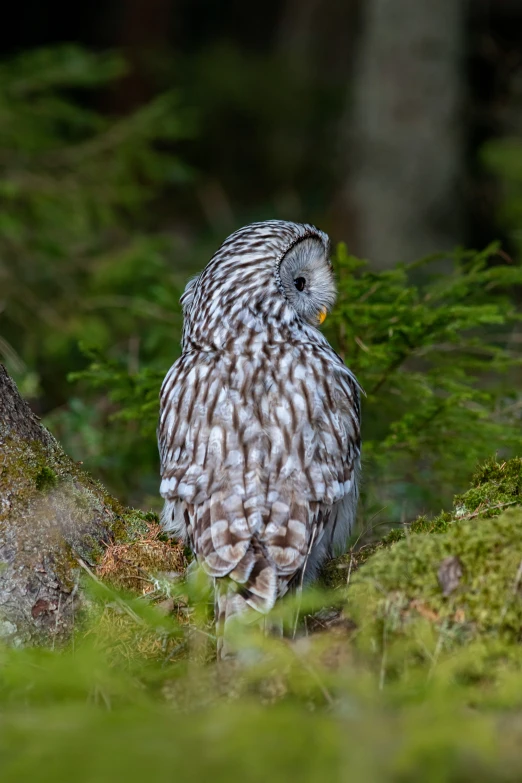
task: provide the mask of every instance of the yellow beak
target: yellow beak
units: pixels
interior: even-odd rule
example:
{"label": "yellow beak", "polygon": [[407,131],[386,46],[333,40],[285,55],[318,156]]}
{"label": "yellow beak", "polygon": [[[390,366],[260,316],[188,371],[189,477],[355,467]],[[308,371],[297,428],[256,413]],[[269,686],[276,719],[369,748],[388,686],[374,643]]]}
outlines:
{"label": "yellow beak", "polygon": [[327,310],[328,309],[324,308],[319,312],[318,317],[319,326],[320,325],[322,325],[325,320],[327,316]]}

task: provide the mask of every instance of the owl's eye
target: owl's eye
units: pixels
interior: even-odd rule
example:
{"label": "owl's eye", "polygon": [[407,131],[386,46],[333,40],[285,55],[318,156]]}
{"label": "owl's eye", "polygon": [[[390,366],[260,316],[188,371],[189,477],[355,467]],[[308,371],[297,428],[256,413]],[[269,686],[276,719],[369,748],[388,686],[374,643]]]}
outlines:
{"label": "owl's eye", "polygon": [[299,277],[294,280],[294,284],[296,288],[300,293],[304,290],[306,283],[306,279],[303,277]]}

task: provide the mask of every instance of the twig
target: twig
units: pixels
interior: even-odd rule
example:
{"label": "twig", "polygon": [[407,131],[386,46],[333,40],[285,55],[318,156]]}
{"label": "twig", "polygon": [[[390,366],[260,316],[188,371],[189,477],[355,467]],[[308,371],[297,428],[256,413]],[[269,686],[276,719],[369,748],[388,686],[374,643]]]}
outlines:
{"label": "twig", "polygon": [[296,612],[295,621],[293,630],[293,634],[292,638],[295,639],[296,634],[299,615],[302,599],[302,593],[304,581],[305,572],[310,553],[315,540],[316,535],[317,531],[317,527],[318,526],[314,527],[312,535],[301,574],[300,584],[298,589],[299,599],[299,603]]}
{"label": "twig", "polygon": [[347,577],[346,584],[347,588],[349,586],[352,569],[353,559],[353,551],[350,551],[350,558],[348,572]]}
{"label": "twig", "polygon": [[410,357],[413,352],[412,350],[408,350],[407,352],[403,352],[399,357],[386,368],[380,378],[374,386],[369,393],[369,395],[373,395],[377,393],[380,389],[386,382],[393,373],[397,369]]}
{"label": "twig", "polygon": [[71,636],[72,648],[73,655],[75,652],[75,598],[79,587],[80,575],[79,573],[76,580],[72,591],[68,599],[71,603],[72,622],[72,626],[73,632]]}
{"label": "twig", "polygon": [[486,507],[478,511],[476,511],[469,515],[459,517],[459,521],[471,519],[485,513],[489,512],[489,511],[505,507],[516,504],[520,502],[519,500],[510,501],[492,506]]}
{"label": "twig", "polygon": [[374,519],[381,513],[389,507],[385,506],[380,509],[371,517],[368,523],[368,526],[363,529],[359,534],[351,549],[354,550],[357,546],[360,540],[369,533],[378,527],[384,524],[388,523],[387,519],[374,525],[370,525],[373,519]]}
{"label": "twig", "polygon": [[361,295],[357,301],[358,303],[362,303],[374,293],[378,290],[379,286],[380,288],[382,283],[378,282],[372,285],[366,292]]}
{"label": "twig", "polygon": [[81,558],[77,558],[77,561],[79,564],[89,575],[97,584],[101,586],[106,587],[102,581],[97,577],[89,567]]}
{"label": "twig", "polygon": [[355,335],[354,339],[357,344],[363,351],[368,353],[371,352],[370,350],[357,335],[356,337]]}

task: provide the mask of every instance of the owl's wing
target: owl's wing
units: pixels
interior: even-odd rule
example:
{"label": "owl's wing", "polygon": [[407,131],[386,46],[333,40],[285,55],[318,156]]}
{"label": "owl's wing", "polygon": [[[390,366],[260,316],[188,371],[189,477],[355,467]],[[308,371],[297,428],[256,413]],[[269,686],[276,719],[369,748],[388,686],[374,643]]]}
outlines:
{"label": "owl's wing", "polygon": [[336,424],[343,436],[337,457],[342,471],[342,487],[337,499],[333,504],[323,543],[325,555],[334,556],[344,550],[355,521],[359,489],[361,440],[360,423],[360,389],[354,376],[344,365],[336,374],[336,386],[338,419]]}
{"label": "owl's wing", "polygon": [[360,457],[360,410],[359,387],[353,375],[331,349],[322,347],[307,348],[301,352],[301,361],[293,370],[287,392],[282,387],[278,394],[280,412],[277,420],[287,446],[278,484],[278,497],[263,535],[271,560],[277,564],[278,572],[286,578],[305,568],[307,580],[313,577],[325,556],[345,545],[354,521],[358,490],[357,486]]}

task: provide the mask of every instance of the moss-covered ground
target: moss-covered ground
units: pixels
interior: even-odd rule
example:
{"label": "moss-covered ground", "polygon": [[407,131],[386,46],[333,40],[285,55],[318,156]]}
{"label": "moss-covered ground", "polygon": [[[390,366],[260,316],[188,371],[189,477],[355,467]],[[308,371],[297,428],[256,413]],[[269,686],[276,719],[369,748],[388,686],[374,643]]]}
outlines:
{"label": "moss-covered ground", "polygon": [[[368,548],[353,551],[331,565],[326,576],[327,589],[297,598],[281,609],[290,631],[285,639],[273,639],[250,627],[240,632],[243,662],[217,667],[212,659],[213,643],[207,594],[196,578],[178,579],[186,565],[183,551],[163,540],[153,516],[135,513],[127,541],[112,541],[95,570],[85,576],[93,600],[89,619],[66,650],[3,650],[0,659],[0,766],[5,780],[75,780],[80,782],[220,780],[393,781],[521,781],[522,769],[522,459],[503,462],[490,461],[476,472],[470,490],[455,499],[454,508],[432,519],[421,518]],[[342,616],[320,612],[326,622],[314,622],[313,611],[326,603],[342,608]],[[292,629],[297,603],[303,620],[294,636]]]}

